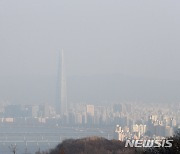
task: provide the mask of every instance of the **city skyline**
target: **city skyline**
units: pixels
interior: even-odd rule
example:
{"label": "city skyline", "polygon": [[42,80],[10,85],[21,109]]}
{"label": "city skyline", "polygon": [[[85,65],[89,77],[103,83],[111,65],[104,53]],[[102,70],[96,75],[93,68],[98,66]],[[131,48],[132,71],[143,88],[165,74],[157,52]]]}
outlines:
{"label": "city skyline", "polygon": [[[66,153],[73,154],[78,149],[78,153],[117,153],[128,153],[132,150],[136,153],[142,152],[148,153],[145,145],[151,143],[154,148],[148,148],[149,152],[157,149],[155,144],[163,146],[158,150],[163,151],[170,145],[170,149],[179,151],[180,127],[180,52],[180,1],[148,1],[92,0],[88,1],[80,0],[55,0],[51,1],[45,0],[15,0],[0,0],[0,153],[7,154],[14,153]],[[170,138],[174,140],[172,144],[168,144]],[[136,147],[132,149],[129,140]],[[142,149],[137,145],[142,141]],[[126,148],[128,142],[130,147]],[[178,134],[178,143],[176,140]]]}

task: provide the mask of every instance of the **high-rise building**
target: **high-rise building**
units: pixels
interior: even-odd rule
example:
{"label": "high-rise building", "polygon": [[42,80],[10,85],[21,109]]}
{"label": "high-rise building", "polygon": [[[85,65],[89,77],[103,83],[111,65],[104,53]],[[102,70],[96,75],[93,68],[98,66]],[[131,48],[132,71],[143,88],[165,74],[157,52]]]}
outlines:
{"label": "high-rise building", "polygon": [[87,105],[86,108],[87,114],[91,116],[94,116],[94,105]]}
{"label": "high-rise building", "polygon": [[59,59],[58,70],[58,74],[57,89],[57,97],[56,108],[56,112],[61,115],[66,115],[67,113],[67,94],[66,79],[65,71],[64,56],[64,52],[62,49],[62,51],[59,57],[60,57]]}

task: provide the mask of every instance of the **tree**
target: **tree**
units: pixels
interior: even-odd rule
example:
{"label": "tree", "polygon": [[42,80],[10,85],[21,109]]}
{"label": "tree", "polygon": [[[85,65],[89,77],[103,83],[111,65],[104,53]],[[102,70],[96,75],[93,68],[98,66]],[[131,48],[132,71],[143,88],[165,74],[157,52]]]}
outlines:
{"label": "tree", "polygon": [[12,152],[14,153],[12,154],[16,154],[17,150],[17,148],[16,144],[13,145],[12,143],[9,147],[9,148],[11,151]]}
{"label": "tree", "polygon": [[168,147],[152,148],[146,150],[148,151],[144,151],[144,154],[180,154],[180,129],[177,129],[177,130],[173,136],[166,139],[171,140],[173,140],[172,145],[172,147]]}

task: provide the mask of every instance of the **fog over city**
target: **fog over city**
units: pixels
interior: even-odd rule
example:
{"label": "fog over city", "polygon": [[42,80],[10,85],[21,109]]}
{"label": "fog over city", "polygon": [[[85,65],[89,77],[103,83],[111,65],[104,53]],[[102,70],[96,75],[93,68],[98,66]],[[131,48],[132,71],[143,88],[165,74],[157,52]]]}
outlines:
{"label": "fog over city", "polygon": [[157,1],[141,0],[137,1],[109,0],[93,0],[89,1],[79,0],[62,1],[34,0],[27,1],[21,0],[1,0],[0,5],[0,100],[16,104],[36,104],[45,103],[54,104],[56,93],[57,74],[58,66],[58,54],[64,48],[65,63],[67,79],[68,102],[88,102],[92,104],[110,101],[133,101],[156,102],[176,102],[180,101],[180,73],[179,68],[180,46],[179,42],[180,34],[180,1],[176,0],[172,1],[161,0]]}
{"label": "fog over city", "polygon": [[87,153],[110,154],[115,153],[122,154],[151,153],[158,150],[171,153],[179,152],[180,146],[180,62],[180,1],[156,0],[128,0],[55,0],[0,0],[0,153],[7,154],[34,154],[57,154],[61,153],[72,154]]}

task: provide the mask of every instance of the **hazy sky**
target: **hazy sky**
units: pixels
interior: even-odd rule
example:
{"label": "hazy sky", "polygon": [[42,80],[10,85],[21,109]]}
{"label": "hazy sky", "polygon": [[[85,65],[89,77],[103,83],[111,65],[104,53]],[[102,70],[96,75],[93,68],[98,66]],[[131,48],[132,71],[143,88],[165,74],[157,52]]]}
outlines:
{"label": "hazy sky", "polygon": [[[68,76],[83,75],[114,74],[121,74],[146,78],[180,80],[180,59],[180,4],[180,0],[136,0],[138,1],[130,0],[68,0],[55,0],[51,1],[47,0],[0,0],[0,71],[1,79],[0,83],[7,82],[7,76],[14,77],[14,81],[20,81],[26,78],[36,77],[45,75],[50,76],[55,76],[57,72],[57,60],[58,52],[63,48],[65,52],[66,66]],[[1,86],[1,91],[5,88]]]}

